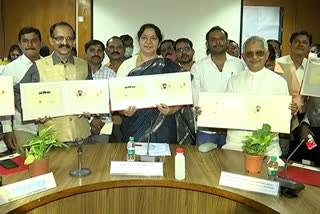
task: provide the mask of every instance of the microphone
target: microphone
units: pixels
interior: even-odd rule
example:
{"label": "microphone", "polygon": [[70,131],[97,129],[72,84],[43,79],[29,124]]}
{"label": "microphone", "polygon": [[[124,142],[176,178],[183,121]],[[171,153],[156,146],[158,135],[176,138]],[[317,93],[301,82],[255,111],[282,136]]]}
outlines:
{"label": "microphone", "polygon": [[283,195],[290,198],[297,197],[299,192],[305,188],[304,184],[298,182],[292,181],[287,179],[287,174],[288,162],[293,155],[300,147],[300,146],[308,141],[308,138],[304,137],[303,137],[298,145],[288,157],[286,160],[285,165],[285,167],[284,178],[278,177],[277,176],[274,180],[279,182],[280,184],[280,190]]}
{"label": "microphone", "polygon": [[157,162],[161,159],[159,157],[155,156],[149,156],[149,149],[150,147],[149,146],[152,133],[153,135],[153,130],[154,122],[152,119],[150,122],[150,131],[147,142],[147,155],[140,155],[139,157],[139,161],[144,162]]}

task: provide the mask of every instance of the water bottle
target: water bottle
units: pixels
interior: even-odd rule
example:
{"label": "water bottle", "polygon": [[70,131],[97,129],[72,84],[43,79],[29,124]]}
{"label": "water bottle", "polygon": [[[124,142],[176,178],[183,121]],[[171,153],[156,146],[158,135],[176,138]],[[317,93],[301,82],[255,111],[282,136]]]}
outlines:
{"label": "water bottle", "polygon": [[175,164],[175,178],[179,180],[181,180],[185,179],[185,161],[184,152],[183,148],[178,148],[176,149]]}
{"label": "water bottle", "polygon": [[277,157],[275,156],[271,156],[271,157],[268,163],[268,177],[270,180],[274,180],[275,176],[276,178],[278,174],[278,168]]}
{"label": "water bottle", "polygon": [[129,137],[129,140],[127,144],[127,161],[135,161],[135,146],[134,137]]}

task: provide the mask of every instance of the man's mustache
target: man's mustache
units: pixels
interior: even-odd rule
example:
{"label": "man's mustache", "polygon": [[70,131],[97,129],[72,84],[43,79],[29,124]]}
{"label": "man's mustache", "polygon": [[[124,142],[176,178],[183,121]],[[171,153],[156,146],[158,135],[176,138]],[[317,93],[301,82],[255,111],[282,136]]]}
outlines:
{"label": "man's mustache", "polygon": [[35,48],[28,48],[25,50],[35,50]]}
{"label": "man's mustache", "polygon": [[116,52],[112,52],[111,55],[118,54],[120,55],[120,52],[114,51]]}
{"label": "man's mustache", "polygon": [[101,57],[97,55],[96,55],[92,57],[92,59],[96,57],[100,59],[101,59]]}
{"label": "man's mustache", "polygon": [[60,48],[64,48],[63,47],[70,49],[72,47],[70,45],[66,44],[62,44],[58,47]]}

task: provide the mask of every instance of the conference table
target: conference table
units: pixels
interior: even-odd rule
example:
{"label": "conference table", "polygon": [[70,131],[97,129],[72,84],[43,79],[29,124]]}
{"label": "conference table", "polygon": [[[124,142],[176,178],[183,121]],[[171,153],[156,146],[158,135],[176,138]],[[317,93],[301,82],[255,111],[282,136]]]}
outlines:
{"label": "conference table", "polygon": [[[219,178],[222,171],[245,175],[244,164],[244,158],[242,152],[218,149],[205,153],[198,152],[196,146],[188,145],[170,145],[172,156],[160,158],[164,163],[164,177],[128,176],[110,175],[110,168],[111,160],[126,161],[126,143],[108,143],[104,144],[93,144],[83,145],[83,166],[91,169],[92,173],[88,176],[79,178],[70,176],[69,171],[77,166],[77,148],[65,149],[54,149],[49,153],[50,165],[50,171],[53,172],[57,187],[52,189],[17,200],[0,206],[0,213],[91,213],[196,213],[300,213],[320,213],[320,189],[316,187],[307,185],[299,194],[298,198],[287,198],[283,196],[273,196],[236,189],[219,186]],[[174,172],[174,162],[175,150],[178,146],[183,148],[186,162],[186,179],[181,181],[175,179]],[[3,177],[3,185],[29,178],[28,171],[18,173]],[[267,169],[265,163],[261,172],[257,177],[267,179]]]}

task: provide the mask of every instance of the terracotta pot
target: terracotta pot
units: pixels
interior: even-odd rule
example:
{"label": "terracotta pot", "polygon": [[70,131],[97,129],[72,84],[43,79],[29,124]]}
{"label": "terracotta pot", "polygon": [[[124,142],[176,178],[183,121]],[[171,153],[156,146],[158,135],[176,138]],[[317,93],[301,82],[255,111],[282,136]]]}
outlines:
{"label": "terracotta pot", "polygon": [[48,173],[49,171],[49,160],[48,158],[44,158],[46,159],[37,160],[30,164],[29,167],[29,171],[30,177],[33,177]]}
{"label": "terracotta pot", "polygon": [[245,168],[246,172],[247,172],[251,174],[256,174],[260,173],[262,167],[262,163],[264,155],[251,155],[244,153],[245,155]]}

